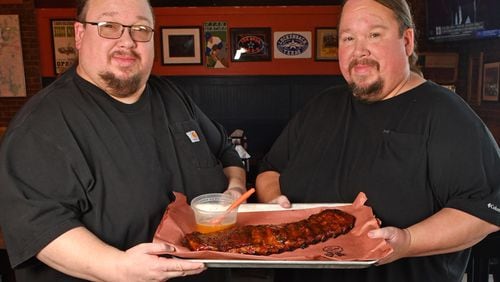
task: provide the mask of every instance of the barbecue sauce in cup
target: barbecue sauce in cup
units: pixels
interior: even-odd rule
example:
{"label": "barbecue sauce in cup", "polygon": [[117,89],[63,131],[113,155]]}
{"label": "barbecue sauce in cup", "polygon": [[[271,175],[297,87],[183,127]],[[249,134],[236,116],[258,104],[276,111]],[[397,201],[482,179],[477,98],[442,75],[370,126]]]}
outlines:
{"label": "barbecue sauce in cup", "polygon": [[214,225],[196,224],[196,231],[200,232],[201,233],[209,233],[223,230],[228,229],[236,225],[234,224],[236,223],[231,223],[229,224],[222,224]]}
{"label": "barbecue sauce in cup", "polygon": [[194,212],[196,223],[196,231],[203,233],[209,233],[227,229],[235,225],[237,220],[237,208],[226,214],[226,212],[235,199],[228,195],[220,193],[211,193],[198,196],[191,201],[191,207]]}

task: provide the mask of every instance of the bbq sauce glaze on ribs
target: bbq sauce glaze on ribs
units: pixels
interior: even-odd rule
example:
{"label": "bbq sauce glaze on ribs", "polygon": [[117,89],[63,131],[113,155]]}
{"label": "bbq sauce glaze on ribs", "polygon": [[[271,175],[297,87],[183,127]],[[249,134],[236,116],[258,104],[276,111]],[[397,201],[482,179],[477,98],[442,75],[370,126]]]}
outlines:
{"label": "bbq sauce glaze on ribs", "polygon": [[256,255],[271,255],[306,247],[347,233],[354,227],[355,217],[348,213],[337,209],[328,209],[312,215],[308,218],[301,221],[277,225],[257,225],[237,226],[230,229],[204,234],[197,232],[186,234],[183,240],[184,245],[193,251],[215,251]]}

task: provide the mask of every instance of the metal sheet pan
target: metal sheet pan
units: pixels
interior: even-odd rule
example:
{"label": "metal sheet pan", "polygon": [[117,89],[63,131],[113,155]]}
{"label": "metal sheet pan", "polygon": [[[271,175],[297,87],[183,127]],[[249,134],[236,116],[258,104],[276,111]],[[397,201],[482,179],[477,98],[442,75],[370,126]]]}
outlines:
{"label": "metal sheet pan", "polygon": [[205,259],[189,259],[189,261],[206,263],[204,264],[208,267],[215,268],[303,268],[326,269],[355,269],[366,268],[376,263],[376,260],[364,261],[287,261],[265,260],[227,260]]}

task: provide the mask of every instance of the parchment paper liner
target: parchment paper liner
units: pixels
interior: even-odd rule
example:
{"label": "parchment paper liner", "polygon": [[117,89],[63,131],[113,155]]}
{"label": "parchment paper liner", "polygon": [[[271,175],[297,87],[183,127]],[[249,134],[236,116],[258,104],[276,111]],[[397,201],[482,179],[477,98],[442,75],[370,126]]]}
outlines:
{"label": "parchment paper liner", "polygon": [[[209,251],[191,251],[182,245],[182,239],[185,234],[195,231],[195,224],[194,213],[188,204],[184,195],[179,193],[175,193],[176,199],[167,208],[154,236],[154,242],[161,242],[169,244],[175,247],[176,251],[168,254],[183,258],[212,259],[266,260],[292,260],[296,261],[309,260],[327,260],[348,261],[377,260],[386,256],[394,250],[382,239],[370,239],[367,235],[368,231],[379,228],[379,224],[370,207],[364,205],[367,199],[364,193],[360,193],[351,205],[334,207],[349,213],[356,217],[355,227],[348,233],[302,249],[265,256],[249,255]],[[295,210],[276,211],[262,212],[246,212],[238,214],[237,225],[279,224],[301,220],[330,207]]]}

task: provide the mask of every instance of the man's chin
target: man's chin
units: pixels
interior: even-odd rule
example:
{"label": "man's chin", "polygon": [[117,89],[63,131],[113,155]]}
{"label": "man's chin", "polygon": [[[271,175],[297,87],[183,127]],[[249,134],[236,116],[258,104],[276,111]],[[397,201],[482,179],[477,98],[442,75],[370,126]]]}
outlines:
{"label": "man's chin", "polygon": [[371,79],[368,77],[364,76],[362,77],[356,77],[350,82],[349,83],[354,85],[359,88],[369,88],[373,85],[379,81],[376,79]]}
{"label": "man's chin", "polygon": [[116,66],[112,71],[112,72],[117,78],[122,79],[128,79],[131,77],[139,74],[139,72],[134,68],[122,66]]}
{"label": "man's chin", "polygon": [[369,103],[373,102],[378,101],[381,92],[383,88],[383,81],[380,80],[369,83],[365,81],[359,83],[353,82],[349,83],[349,85],[355,98],[361,101]]}
{"label": "man's chin", "polygon": [[104,82],[109,90],[114,93],[118,96],[127,96],[136,92],[140,88],[142,79],[139,74],[122,73],[110,72],[107,72],[100,74],[100,77]]}

